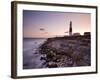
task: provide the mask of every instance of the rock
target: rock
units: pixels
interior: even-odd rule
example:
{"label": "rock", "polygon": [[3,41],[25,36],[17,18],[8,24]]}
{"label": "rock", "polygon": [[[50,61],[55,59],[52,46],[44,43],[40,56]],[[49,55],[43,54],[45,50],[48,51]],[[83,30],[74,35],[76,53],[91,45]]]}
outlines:
{"label": "rock", "polygon": [[79,60],[77,61],[76,62],[77,66],[90,66],[83,60]]}
{"label": "rock", "polygon": [[82,53],[75,51],[74,53],[73,51],[72,57],[74,60],[78,60],[82,58],[83,58],[83,57]]}
{"label": "rock", "polygon": [[49,62],[47,65],[47,67],[52,68],[58,67],[56,63],[52,62]]}
{"label": "rock", "polygon": [[48,62],[43,62],[42,65],[46,65],[47,63]]}
{"label": "rock", "polygon": [[54,56],[55,58],[56,54],[56,53],[52,51],[51,51],[47,53],[47,58],[52,59],[53,59]]}
{"label": "rock", "polygon": [[34,54],[38,54],[36,51]]}
{"label": "rock", "polygon": [[74,59],[71,58],[67,59],[67,64],[68,66],[72,66],[73,64],[73,60]]}
{"label": "rock", "polygon": [[48,68],[49,66],[50,68],[55,67],[66,67],[71,66],[69,67],[76,66],[84,66],[91,65],[91,49],[90,49],[91,47],[90,40],[91,42],[90,38],[88,38],[84,36],[74,36],[76,37],[72,36],[71,37],[67,36],[69,37],[63,37],[53,38],[49,38],[42,46],[41,44],[40,50],[39,50],[41,54],[45,54],[46,55],[44,59],[44,57],[41,57],[41,60],[45,60]]}
{"label": "rock", "polygon": [[46,57],[41,57],[40,60],[46,60]]}

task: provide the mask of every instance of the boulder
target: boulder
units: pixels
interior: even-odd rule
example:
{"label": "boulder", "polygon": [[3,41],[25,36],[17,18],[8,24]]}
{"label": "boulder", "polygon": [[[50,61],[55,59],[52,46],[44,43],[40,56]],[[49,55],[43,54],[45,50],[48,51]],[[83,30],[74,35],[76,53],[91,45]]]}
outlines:
{"label": "boulder", "polygon": [[52,68],[58,67],[56,63],[52,62],[49,62],[47,65],[47,67]]}

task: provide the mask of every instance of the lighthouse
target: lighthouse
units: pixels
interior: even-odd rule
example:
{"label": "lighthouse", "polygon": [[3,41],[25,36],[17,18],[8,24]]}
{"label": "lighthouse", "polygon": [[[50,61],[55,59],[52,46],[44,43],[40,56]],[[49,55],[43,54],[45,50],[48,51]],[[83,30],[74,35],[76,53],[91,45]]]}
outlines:
{"label": "lighthouse", "polygon": [[69,36],[73,35],[72,34],[72,21],[70,21],[69,28]]}

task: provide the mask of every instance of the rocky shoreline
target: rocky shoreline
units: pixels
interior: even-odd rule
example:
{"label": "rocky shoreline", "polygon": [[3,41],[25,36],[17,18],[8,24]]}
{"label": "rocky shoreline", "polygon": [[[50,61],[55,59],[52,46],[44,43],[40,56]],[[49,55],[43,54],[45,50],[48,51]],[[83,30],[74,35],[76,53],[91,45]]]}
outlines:
{"label": "rocky shoreline", "polygon": [[88,34],[88,36],[70,36],[62,37],[48,38],[46,42],[39,47],[39,51],[41,55],[44,55],[41,58],[41,60],[45,60],[46,61],[42,64],[47,66],[46,67],[50,68],[61,67],[70,67],[85,66],[90,66],[91,64],[91,38]]}

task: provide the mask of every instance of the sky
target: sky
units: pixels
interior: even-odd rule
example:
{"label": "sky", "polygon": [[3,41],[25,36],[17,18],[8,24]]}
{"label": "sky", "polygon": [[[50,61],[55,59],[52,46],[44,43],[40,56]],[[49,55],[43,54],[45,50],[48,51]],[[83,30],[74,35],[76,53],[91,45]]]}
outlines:
{"label": "sky", "polygon": [[82,36],[84,33],[85,32],[91,32],[91,15],[88,13],[82,13],[64,12],[48,11],[41,11],[27,10],[23,10],[23,35],[24,37],[39,38],[46,38],[58,36],[63,36],[68,35],[69,29],[70,21],[72,21],[72,33],[80,33]]}

